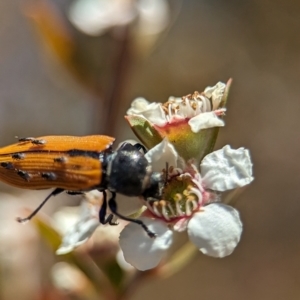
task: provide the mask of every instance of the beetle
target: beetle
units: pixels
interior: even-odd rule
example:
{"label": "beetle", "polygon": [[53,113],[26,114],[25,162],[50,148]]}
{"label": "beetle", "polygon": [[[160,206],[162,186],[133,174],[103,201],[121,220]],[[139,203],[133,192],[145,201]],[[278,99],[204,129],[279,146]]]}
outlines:
{"label": "beetle", "polygon": [[[123,143],[115,152],[112,148],[115,138],[104,135],[91,135],[89,136],[51,136],[19,138],[17,143],[0,148],[0,180],[6,183],[20,188],[36,190],[55,188],[34,211],[27,218],[18,218],[19,223],[30,220],[52,196],[56,196],[64,191],[70,194],[79,194],[96,189],[103,193],[103,203],[99,212],[99,220],[101,224],[117,225],[112,220],[114,215],[120,218],[140,225],[150,237],[155,237],[155,233],[149,230],[142,221],[126,217],[118,212],[116,200],[116,192],[128,196],[143,196],[144,198],[159,199],[162,187],[162,174],[158,172],[152,172],[150,164],[144,155],[146,148],[140,144]],[[113,213],[106,217],[107,204]],[[106,190],[110,191],[111,197],[108,201]]]}

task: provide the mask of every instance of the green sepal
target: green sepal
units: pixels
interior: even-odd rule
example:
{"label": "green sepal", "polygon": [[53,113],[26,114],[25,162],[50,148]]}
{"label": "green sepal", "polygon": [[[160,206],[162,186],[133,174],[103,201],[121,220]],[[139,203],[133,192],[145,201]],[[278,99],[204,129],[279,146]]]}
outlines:
{"label": "green sepal", "polygon": [[158,144],[163,140],[163,138],[156,130],[153,125],[149,121],[144,118],[139,116],[129,115],[130,116],[125,116],[125,118],[128,122],[131,128],[137,137],[146,147],[146,148],[150,149],[157,145]]}

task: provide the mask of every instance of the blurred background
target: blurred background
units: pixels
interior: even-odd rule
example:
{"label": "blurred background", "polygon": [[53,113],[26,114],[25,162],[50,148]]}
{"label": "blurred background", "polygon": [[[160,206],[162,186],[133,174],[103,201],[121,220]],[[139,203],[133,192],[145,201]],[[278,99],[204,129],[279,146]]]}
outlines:
{"label": "blurred background", "polygon": [[[97,9],[84,7],[80,1],[29,1],[12,0],[0,2],[0,145],[5,145],[15,142],[15,136],[37,136],[59,134],[81,135],[90,134],[109,134],[117,137],[117,142],[134,137],[123,117],[132,100],[140,95],[151,101],[166,101],[169,96],[182,96],[221,81],[225,82],[232,77],[233,81],[227,106],[226,127],[221,129],[216,148],[229,144],[233,147],[245,147],[250,149],[253,158],[255,180],[239,198],[235,205],[240,212],[244,225],[242,240],[232,255],[223,259],[209,258],[199,253],[196,259],[180,272],[165,280],[151,279],[142,283],[130,299],[162,299],[249,300],[300,299],[300,143],[298,131],[300,127],[300,5],[298,1],[286,0],[256,0],[248,1],[226,0],[155,1],[157,5],[147,23],[140,11],[124,16],[127,6],[112,14],[103,16],[112,23],[98,24]],[[34,225],[21,226],[15,220],[25,206],[33,208],[48,192],[26,192],[1,184],[0,205],[0,300],[23,299],[94,299],[98,298],[70,297],[57,291],[51,275],[56,257],[40,236]],[[64,204],[77,204],[79,199],[61,195],[50,202],[42,212],[51,216]],[[87,17],[92,11],[96,22]]]}

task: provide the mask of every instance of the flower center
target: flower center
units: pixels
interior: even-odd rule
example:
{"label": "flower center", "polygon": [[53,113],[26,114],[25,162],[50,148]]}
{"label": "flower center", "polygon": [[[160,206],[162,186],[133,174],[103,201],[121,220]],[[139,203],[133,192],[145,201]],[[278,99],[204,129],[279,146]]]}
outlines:
{"label": "flower center", "polygon": [[200,113],[204,112],[211,111],[212,104],[209,99],[202,94],[196,91],[192,94],[187,95],[182,97],[183,98],[178,98],[170,97],[168,101],[162,105],[162,107],[167,117],[170,121],[174,116],[178,115],[185,118],[190,118]]}
{"label": "flower center", "polygon": [[202,194],[196,184],[194,183],[190,174],[186,173],[179,176],[175,176],[168,180],[168,182],[163,190],[162,196],[160,200],[147,201],[146,204],[152,213],[159,217],[163,218],[167,221],[171,221],[175,219],[182,218],[190,217],[194,211],[198,210],[202,202]]}

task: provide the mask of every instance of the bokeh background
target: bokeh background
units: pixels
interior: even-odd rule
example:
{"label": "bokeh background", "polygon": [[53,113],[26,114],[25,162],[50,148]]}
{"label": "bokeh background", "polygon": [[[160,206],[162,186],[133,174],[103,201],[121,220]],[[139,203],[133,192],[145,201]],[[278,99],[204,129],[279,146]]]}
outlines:
{"label": "bokeh background", "polygon": [[[98,133],[115,135],[118,141],[134,137],[122,117],[133,98],[142,96],[152,101],[165,101],[170,95],[181,96],[197,90],[201,91],[207,86],[233,78],[233,83],[229,98],[226,125],[220,132],[216,148],[229,144],[233,147],[246,147],[250,149],[254,164],[255,180],[238,199],[234,206],[240,211],[244,226],[244,232],[240,244],[232,255],[223,259],[213,259],[200,254],[184,270],[165,280],[150,279],[139,287],[131,299],[198,299],[263,300],[300,299],[300,165],[299,161],[300,145],[299,135],[300,121],[300,5],[298,1],[286,0],[255,0],[249,1],[227,0],[196,0],[184,1],[179,12],[174,9],[170,27],[162,35],[155,48],[145,56],[135,59],[126,75],[125,86],[122,99],[113,103],[110,117],[107,121],[107,103],[103,103],[60,64],[58,60],[51,56],[39,36],[31,7],[20,0],[0,1],[0,144],[5,145],[14,142],[14,136],[37,136],[55,134],[81,135]],[[33,207],[45,196],[45,192],[23,192],[2,184],[0,206],[0,300],[55,299],[45,292],[50,285],[49,271],[55,259],[32,225],[20,226],[13,219],[22,212],[22,207]],[[63,203],[75,203],[68,196],[52,199],[43,212],[51,215]],[[82,38],[82,43],[91,43],[90,47],[104,48],[96,45],[95,38]],[[63,12],[72,1],[54,1]],[[108,73],[108,66],[99,64]]]}

